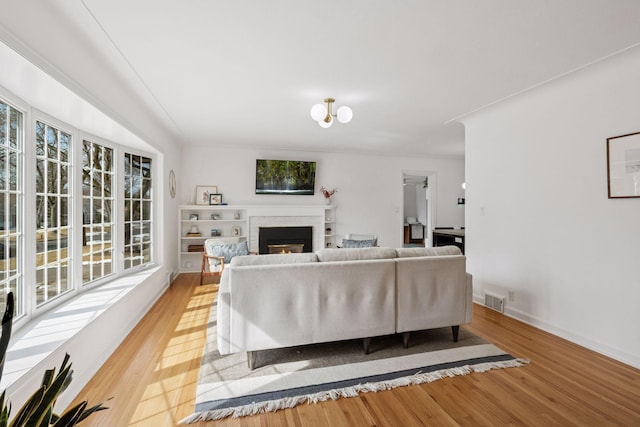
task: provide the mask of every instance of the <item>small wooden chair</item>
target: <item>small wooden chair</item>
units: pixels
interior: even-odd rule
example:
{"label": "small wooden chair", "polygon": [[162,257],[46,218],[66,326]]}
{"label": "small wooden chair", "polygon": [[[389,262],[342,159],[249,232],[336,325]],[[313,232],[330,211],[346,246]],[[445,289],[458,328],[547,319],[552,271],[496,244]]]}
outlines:
{"label": "small wooden chair", "polygon": [[200,284],[201,286],[204,282],[204,278],[210,276],[221,276],[225,266],[225,257],[229,262],[231,257],[213,253],[216,246],[221,246],[230,245],[246,241],[246,238],[242,237],[216,237],[218,238],[207,239],[204,243],[204,250],[202,253],[202,260]]}

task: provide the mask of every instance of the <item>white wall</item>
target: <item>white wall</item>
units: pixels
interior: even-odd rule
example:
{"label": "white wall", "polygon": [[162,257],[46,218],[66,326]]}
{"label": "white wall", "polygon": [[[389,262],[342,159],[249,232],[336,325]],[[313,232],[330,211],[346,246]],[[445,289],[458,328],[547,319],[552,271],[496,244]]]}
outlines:
{"label": "white wall", "polygon": [[474,275],[474,295],[480,298],[487,289],[507,296],[509,291],[515,292],[515,301],[507,303],[507,313],[578,343],[640,368],[639,302],[640,298],[640,199],[607,199],[606,138],[640,131],[640,48],[635,48],[465,118],[467,203],[466,210],[468,270]]}
{"label": "white wall", "polygon": [[[438,217],[453,224],[463,224],[463,212],[456,207],[457,193],[454,189],[464,180],[464,161],[460,159],[439,159],[371,156],[354,154],[337,154],[321,152],[294,152],[234,149],[213,146],[184,148],[181,184],[182,204],[193,204],[195,185],[217,185],[225,203],[240,205],[304,205],[323,204],[323,199],[318,190],[322,185],[328,188],[339,188],[333,199],[338,208],[336,215],[336,232],[340,235],[351,233],[378,234],[380,246],[400,247],[403,241],[403,170],[434,170],[438,176]],[[255,161],[259,158],[274,159],[317,160],[316,196],[255,195]]]}

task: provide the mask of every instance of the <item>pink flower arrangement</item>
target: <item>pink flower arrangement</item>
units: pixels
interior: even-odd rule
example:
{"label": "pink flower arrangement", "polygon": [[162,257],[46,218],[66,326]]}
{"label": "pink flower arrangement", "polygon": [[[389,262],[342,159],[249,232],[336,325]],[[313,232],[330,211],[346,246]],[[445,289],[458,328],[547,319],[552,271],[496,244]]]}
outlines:
{"label": "pink flower arrangement", "polygon": [[331,189],[333,190],[327,190],[323,185],[321,188],[321,192],[323,193],[324,197],[328,199],[329,198],[335,194],[338,191],[337,188]]}

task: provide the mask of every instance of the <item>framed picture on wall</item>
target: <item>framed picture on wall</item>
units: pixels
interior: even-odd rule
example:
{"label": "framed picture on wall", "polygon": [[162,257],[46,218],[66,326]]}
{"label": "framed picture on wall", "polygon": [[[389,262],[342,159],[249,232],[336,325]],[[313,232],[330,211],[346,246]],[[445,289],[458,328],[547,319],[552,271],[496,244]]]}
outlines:
{"label": "framed picture on wall", "polygon": [[204,185],[200,186],[196,186],[196,190],[195,205],[210,205],[210,195],[213,194],[218,193],[218,189],[217,186],[210,186]]}
{"label": "framed picture on wall", "polygon": [[608,198],[629,198],[640,197],[640,132],[613,137],[607,139],[607,162]]}

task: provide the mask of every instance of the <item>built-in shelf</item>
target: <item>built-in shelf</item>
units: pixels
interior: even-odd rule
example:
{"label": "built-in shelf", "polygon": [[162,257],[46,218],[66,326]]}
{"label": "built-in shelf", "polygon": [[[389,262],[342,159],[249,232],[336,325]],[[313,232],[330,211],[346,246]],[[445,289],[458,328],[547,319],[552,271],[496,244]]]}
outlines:
{"label": "built-in shelf", "polygon": [[[296,223],[287,225],[300,225],[295,220],[302,220],[313,223],[315,229],[314,234],[314,250],[336,247],[336,207],[331,205],[317,206],[255,206],[221,205],[184,205],[179,207],[179,239],[178,258],[180,272],[199,272],[201,265],[202,255],[200,251],[189,251],[189,246],[203,245],[206,239],[211,238],[211,230],[218,230],[219,236],[224,237],[238,236],[246,238],[251,251],[257,251],[257,234],[260,226],[264,226],[272,219],[275,226],[290,222]],[[201,232],[201,236],[186,236],[193,229]],[[217,219],[210,218],[212,214],[219,215]]]}

